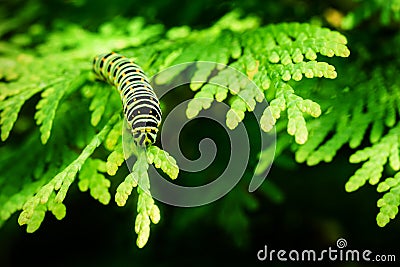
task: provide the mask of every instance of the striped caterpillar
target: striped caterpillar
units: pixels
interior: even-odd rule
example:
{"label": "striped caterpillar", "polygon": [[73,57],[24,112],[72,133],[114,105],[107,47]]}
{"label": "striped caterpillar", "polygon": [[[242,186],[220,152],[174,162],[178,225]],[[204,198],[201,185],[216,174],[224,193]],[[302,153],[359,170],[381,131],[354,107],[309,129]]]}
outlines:
{"label": "striped caterpillar", "polygon": [[124,113],[132,132],[135,143],[140,146],[149,146],[155,142],[159,126],[161,122],[161,111],[158,99],[146,76],[140,67],[127,58],[116,53],[112,52],[107,54],[102,54],[95,57],[93,63],[93,70],[100,79],[107,82],[111,85],[116,87],[120,94],[123,104]]}

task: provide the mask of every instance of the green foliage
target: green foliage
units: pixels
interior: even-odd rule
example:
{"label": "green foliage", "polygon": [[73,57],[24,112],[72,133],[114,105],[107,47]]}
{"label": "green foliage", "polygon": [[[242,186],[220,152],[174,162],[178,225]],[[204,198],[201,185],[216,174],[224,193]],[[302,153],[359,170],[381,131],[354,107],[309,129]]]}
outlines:
{"label": "green foliage", "polygon": [[155,167],[160,169],[172,179],[176,179],[178,177],[179,169],[179,168],[176,163],[175,159],[166,152],[156,146],[150,146],[146,151],[147,160],[149,164],[154,164]]}
{"label": "green foliage", "polygon": [[18,29],[22,26],[26,26],[32,24],[36,18],[40,15],[38,11],[39,11],[41,7],[39,2],[30,0],[32,1],[25,1],[24,3],[17,1],[15,1],[17,5],[19,4],[21,8],[19,9],[14,9],[13,14],[8,13],[6,9],[3,9],[3,5],[0,9],[0,17],[3,22],[0,27],[0,38],[7,34]]}
{"label": "green foliage", "polygon": [[[109,130],[111,125],[115,122],[117,116],[114,116],[104,128],[98,133],[82,151],[78,157],[64,169],[48,182],[44,185],[31,197],[24,204],[20,215],[18,221],[20,225],[28,224],[27,232],[32,232],[38,229],[44,218],[46,210],[51,211],[58,219],[62,219],[65,215],[65,207],[62,209],[64,212],[62,213],[57,205],[63,205],[62,203],[66,196],[68,189],[73,182],[77,173],[82,167],[86,161],[93,153],[96,148],[101,144]],[[96,194],[94,189],[98,189],[100,185],[96,184],[91,187],[92,194],[95,198],[99,198],[100,202],[107,204],[108,191],[105,196],[100,196]],[[81,175],[85,177],[85,172]],[[96,179],[96,177],[91,177],[91,179]],[[105,183],[107,188],[109,184]]]}
{"label": "green foliage", "polygon": [[[214,100],[227,102],[231,108],[226,115],[226,125],[233,130],[264,98],[270,103],[261,119],[261,129],[269,133],[275,126],[278,135],[276,155],[290,150],[295,153],[296,162],[312,165],[332,161],[340,149],[347,146],[356,150],[349,161],[356,164],[365,162],[346,183],[346,191],[355,191],[367,182],[378,185],[378,192],[386,192],[378,202],[379,212],[377,220],[379,226],[385,226],[397,213],[400,202],[399,175],[399,83],[396,74],[400,62],[388,59],[398,57],[398,52],[387,49],[385,57],[378,60],[371,55],[363,53],[366,49],[362,44],[355,48],[360,57],[354,64],[347,64],[332,57],[349,57],[347,38],[341,33],[310,23],[282,23],[262,25],[259,18],[252,16],[243,17],[239,12],[230,12],[208,28],[200,29],[182,26],[166,30],[162,25],[148,25],[143,18],[126,19],[119,17],[102,25],[94,32],[59,19],[47,33],[46,25],[30,23],[36,19],[35,1],[29,1],[30,8],[18,9],[15,17],[5,16],[6,23],[0,25],[0,36],[7,36],[7,42],[0,42],[0,127],[3,144],[0,148],[0,225],[20,210],[18,224],[26,224],[28,233],[37,230],[49,210],[59,221],[66,216],[66,207],[63,202],[71,185],[76,181],[80,191],[86,192],[103,204],[109,204],[113,193],[118,206],[125,206],[135,186],[138,192],[135,227],[138,247],[143,247],[149,239],[151,222],[159,223],[160,211],[153,199],[147,170],[151,163],[173,179],[177,178],[179,170],[175,160],[166,152],[154,145],[143,151],[135,149],[136,161],[131,174],[124,174],[124,155],[122,137],[123,118],[121,101],[116,90],[105,84],[95,81],[90,72],[92,58],[100,53],[116,50],[134,59],[150,75],[171,66],[186,62],[209,61],[225,64],[239,71],[238,77],[217,65],[211,65],[208,69],[199,66],[193,74],[190,89],[196,93],[186,112],[187,117],[194,118],[203,109],[209,108]],[[218,223],[230,233],[245,232],[249,227],[247,212],[254,212],[258,206],[257,199],[241,190],[233,192],[217,206],[219,210]],[[360,7],[346,17],[342,24],[344,28],[352,28],[381,8],[384,24],[398,20],[398,1],[364,1]],[[271,183],[265,183],[260,191],[277,202],[282,201],[282,193]],[[272,160],[266,150],[260,153],[262,163],[257,166],[256,174],[262,173]],[[126,175],[114,193],[109,191],[116,180],[109,177]],[[166,83],[175,77],[158,77],[157,83]],[[193,220],[207,217],[203,208]],[[398,37],[387,46],[397,47],[400,42]],[[246,75],[252,82],[242,82],[240,75]],[[381,181],[387,168],[391,177]],[[22,25],[28,29],[22,32],[14,31]],[[211,82],[206,84],[197,81],[207,79]],[[329,82],[319,78],[336,79]],[[246,242],[238,237],[236,243]],[[28,113],[34,108],[34,115]]]}
{"label": "green foliage", "polygon": [[[195,91],[199,90],[189,104],[187,112],[187,117],[191,118],[197,115],[201,109],[206,109],[210,107],[212,100],[223,101],[227,96],[227,90],[233,96],[231,103],[231,109],[227,114],[226,124],[233,130],[244,117],[245,112],[254,110],[257,102],[261,102],[265,97],[271,104],[265,111],[261,121],[261,128],[267,132],[271,130],[281,116],[281,112],[287,110],[288,121],[287,130],[289,134],[295,136],[296,143],[303,144],[307,141],[308,135],[304,114],[308,114],[314,117],[319,117],[321,113],[320,105],[309,99],[304,99],[296,93],[289,80],[300,81],[304,77],[308,78],[323,77],[332,79],[336,78],[337,74],[334,67],[323,61],[317,61],[317,54],[329,57],[337,56],[348,57],[350,52],[346,46],[346,38],[337,32],[308,24],[288,23],[253,28],[253,24],[249,24],[250,29],[244,34],[230,34],[230,40],[234,45],[218,51],[209,58],[210,54],[195,56],[190,60],[202,59],[213,60],[227,65],[229,57],[235,58],[239,57],[235,44],[243,44],[244,52],[239,59],[229,65],[245,73],[253,80],[256,85],[265,90],[265,94],[257,88],[246,82],[244,84],[237,82],[240,77],[231,77],[230,72],[222,70],[217,75],[210,78],[210,82],[226,85],[228,89],[208,84],[199,89],[200,85],[196,81],[209,77],[213,69],[200,68],[193,76],[191,89]],[[214,46],[228,39],[224,33],[208,46]],[[226,25],[237,25],[236,16],[226,18],[232,21]]]}
{"label": "green foliage", "polygon": [[379,142],[375,143],[372,147],[368,147],[358,151],[350,157],[350,163],[358,163],[363,161],[367,161],[348,181],[346,185],[346,190],[350,192],[356,190],[363,185],[369,180],[370,184],[374,185],[378,183],[382,175],[384,169],[384,165],[389,161],[389,165],[394,171],[398,171],[400,167],[399,154],[399,124],[397,126],[391,129]]}
{"label": "green foliage", "polygon": [[[325,114],[317,121],[313,121],[308,124],[310,131],[309,140],[302,146],[294,147],[297,162],[305,162],[309,165],[316,165],[323,161],[331,162],[340,149],[346,145],[353,149],[359,149],[350,156],[349,161],[355,164],[366,161],[349,179],[345,186],[347,192],[352,192],[363,186],[367,181],[372,185],[378,184],[384,175],[386,165],[391,172],[398,172],[400,167],[399,154],[399,125],[397,121],[397,117],[400,111],[399,97],[392,97],[398,95],[399,82],[396,78],[396,65],[386,65],[384,69],[377,65],[371,74],[362,72],[357,68],[350,69],[348,75],[358,77],[351,87],[346,87],[337,95],[328,86],[320,98],[325,100],[320,102]],[[378,202],[378,206],[382,208],[377,218],[378,225],[383,226],[396,214],[391,211],[383,204],[387,194],[393,195],[396,190],[386,194]],[[386,182],[381,182],[378,186],[379,193],[384,191],[382,185]],[[372,145],[364,145],[366,141]],[[396,202],[389,202],[392,206]],[[327,93],[331,97],[326,97]]]}
{"label": "green foliage", "polygon": [[110,180],[106,179],[103,173],[107,172],[106,171],[105,162],[99,159],[93,159],[95,160],[89,158],[83,166],[79,173],[79,181],[78,185],[80,190],[83,192],[90,190],[90,193],[93,198],[98,200],[103,204],[108,204],[111,198],[111,196],[108,190],[110,186]]}
{"label": "green foliage", "polygon": [[[41,143],[46,146],[42,148],[35,143],[37,136],[35,130],[25,149],[15,149],[11,154],[7,146],[3,147],[2,157],[5,161],[2,167],[1,181],[8,185],[1,188],[1,222],[6,221],[15,211],[22,210],[18,220],[21,225],[26,224],[28,233],[37,230],[43,220],[47,210],[53,213],[59,220],[65,216],[66,210],[63,203],[69,188],[79,172],[79,190],[84,191],[89,190],[91,195],[103,204],[108,204],[111,198],[109,190],[111,183],[105,172],[114,176],[124,160],[121,141],[122,117],[113,113],[119,114],[121,104],[118,96],[107,86],[91,82],[89,74],[91,58],[101,51],[140,45],[159,33],[162,28],[158,25],[145,27],[143,19],[138,18],[127,22],[126,31],[117,31],[118,21],[113,24],[103,24],[99,34],[93,34],[74,25],[67,25],[63,31],[55,31],[47,37],[46,41],[29,50],[23,49],[32,39],[32,30],[25,34],[27,42],[5,44],[0,47],[0,51],[5,55],[1,61],[8,63],[1,66],[1,72],[5,82],[1,83],[0,109],[1,135],[3,141],[7,140],[12,129],[18,126],[17,117],[26,117],[21,112],[22,106],[41,92],[34,117],[39,128]],[[151,154],[154,162],[173,177],[177,177],[178,170],[175,163],[162,162],[171,158]],[[92,155],[103,142],[105,148],[111,152],[105,161]],[[6,168],[11,163],[18,158],[25,159],[23,163],[37,168]],[[68,109],[75,109],[76,104],[83,107],[87,105],[86,112],[81,109],[79,114]],[[91,115],[90,121],[82,121],[77,118],[85,118],[89,111]],[[54,122],[64,120],[57,129],[53,130]],[[138,232],[143,247],[147,239]],[[5,183],[11,177],[16,177],[15,183]],[[156,218],[154,208],[150,207],[152,216]],[[71,135],[60,136],[63,131],[69,132]],[[103,40],[109,40],[109,45],[105,44]]]}
{"label": "green foliage", "polygon": [[345,17],[342,22],[342,27],[345,29],[352,29],[356,27],[364,21],[369,19],[376,14],[379,13],[380,17],[380,23],[384,25],[389,25],[392,21],[399,22],[400,20],[400,0],[363,0],[365,1],[358,1],[361,2],[357,8],[353,11],[349,13]]}
{"label": "green foliage", "polygon": [[[321,119],[310,124],[312,138],[303,146],[299,147],[296,153],[296,160],[299,162],[307,161],[307,165],[315,165],[323,161],[330,162],[342,146],[347,144],[352,148],[356,148],[360,146],[364,138],[368,133],[370,143],[375,143],[379,141],[383,135],[384,127],[393,127],[396,122],[396,114],[399,104],[396,98],[390,97],[394,94],[397,94],[397,84],[385,84],[384,80],[393,80],[394,70],[395,66],[387,66],[385,70],[376,68],[370,76],[372,78],[367,78],[369,74],[358,74],[362,81],[357,81],[355,86],[351,88],[346,87],[338,94],[326,99],[324,104],[326,113]],[[359,69],[351,69],[348,73],[355,76]],[[371,127],[371,132],[367,133],[368,127]],[[330,94],[334,92],[329,91],[323,93]],[[351,163],[357,161],[350,159]],[[328,136],[334,132],[332,137]],[[370,92],[365,95],[365,91]]]}
{"label": "green foliage", "polygon": [[398,212],[398,206],[400,206],[400,200],[399,183],[400,173],[398,173],[393,177],[387,178],[385,181],[381,182],[377,188],[378,192],[384,192],[389,190],[389,192],[385,193],[381,199],[379,199],[377,204],[380,209],[376,219],[379,226],[383,227],[391,220],[389,219],[394,219]]}
{"label": "green foliage", "polygon": [[140,249],[147,243],[150,233],[150,221],[157,225],[160,219],[160,212],[151,195],[150,188],[150,183],[147,171],[150,164],[154,164],[156,168],[160,168],[173,179],[177,178],[179,170],[174,159],[166,152],[155,146],[152,146],[147,149],[137,148],[135,151],[137,160],[133,166],[132,171],[118,187],[116,192],[115,199],[118,206],[124,206],[134,187],[137,187],[138,199],[137,213],[135,224],[135,231],[138,235],[137,240],[137,245]]}
{"label": "green foliage", "polygon": [[[15,42],[9,45],[17,49],[10,51],[8,46],[0,47],[8,68],[1,71],[8,81],[1,84],[1,133],[3,142],[7,139],[25,102],[41,92],[40,99],[36,106],[35,119],[40,131],[42,144],[49,146],[49,154],[55,154],[56,150],[68,143],[67,151],[78,153],[52,168],[47,173],[44,166],[37,184],[29,171],[17,177],[29,177],[31,186],[28,191],[16,186],[2,207],[13,206],[3,209],[3,221],[16,211],[22,209],[19,219],[20,224],[27,224],[30,232],[38,229],[47,209],[59,219],[65,216],[65,207],[61,206],[69,188],[79,172],[78,186],[81,191],[89,190],[92,197],[107,205],[111,197],[109,190],[111,183],[105,173],[112,176],[117,173],[124,160],[121,137],[122,116],[112,114],[121,109],[121,104],[116,93],[106,85],[90,82],[89,70],[91,57],[101,52],[129,48],[127,54],[131,53],[136,61],[151,74],[165,67],[187,61],[204,60],[227,64],[241,71],[254,80],[257,85],[268,91],[267,99],[272,100],[270,108],[275,116],[273,121],[263,120],[262,129],[270,130],[280,116],[280,112],[287,109],[289,119],[288,132],[296,137],[297,143],[303,143],[307,138],[307,130],[303,113],[318,117],[320,113],[319,105],[310,100],[303,100],[288,82],[292,79],[298,81],[304,76],[308,78],[317,77],[336,78],[334,67],[322,61],[316,61],[318,54],[329,56],[348,56],[349,52],[345,45],[346,39],[339,33],[308,24],[291,23],[259,27],[259,20],[254,17],[240,18],[239,13],[233,12],[224,17],[213,26],[204,30],[192,30],[187,27],[172,28],[162,37],[162,27],[158,25],[145,26],[143,19],[137,18],[130,20],[118,19],[100,26],[99,33],[92,33],[70,24],[56,26],[63,30],[52,31],[41,44],[35,45],[29,41],[34,39],[32,34],[38,35],[38,30],[25,32],[26,42]],[[159,211],[151,197],[147,172],[148,164],[153,164],[175,180],[179,170],[174,159],[155,145],[146,150],[146,156],[140,153],[131,173],[117,188],[115,200],[120,207],[125,204],[134,187],[138,184],[138,211],[135,230],[138,235],[137,246],[142,247],[148,241],[150,220],[156,223],[159,219]],[[230,102],[232,108],[227,115],[227,125],[233,129],[244,117],[244,112],[254,110],[256,103],[264,100],[264,93],[246,84],[237,84],[238,77],[228,77],[223,70],[216,76],[212,77],[211,81],[230,85],[229,92],[233,96]],[[71,140],[57,138],[51,141],[53,129],[61,105],[69,106],[72,100],[85,102],[90,115],[90,123],[79,124],[86,136],[78,135]],[[191,88],[198,91],[187,112],[193,118],[201,109],[210,107],[212,99],[223,101],[228,97],[228,89],[192,83]],[[93,156],[95,149],[102,145],[110,152],[105,160]],[[200,70],[194,74],[195,78],[208,77],[212,70]],[[28,45],[34,45],[31,50],[22,49]],[[6,173],[2,173],[2,177],[11,177]],[[55,160],[50,157],[45,164]],[[34,151],[39,151],[36,144]]]}
{"label": "green foliage", "polygon": [[[345,74],[334,83],[325,82],[316,85],[312,80],[302,80],[296,88],[309,91],[303,95],[311,95],[316,102],[309,102],[310,116],[321,115],[320,119],[308,121],[306,129],[304,118],[298,117],[290,122],[290,114],[284,119],[288,121],[287,132],[293,136],[293,129],[299,129],[302,134],[295,135],[297,144],[291,144],[284,132],[286,128],[283,121],[277,123],[276,127],[278,135],[276,155],[280,155],[286,150],[294,151],[297,162],[313,166],[323,162],[331,162],[338,153],[340,149],[348,147],[354,150],[349,159],[349,163],[358,164],[364,162],[349,179],[345,186],[346,192],[352,192],[363,186],[367,181],[372,185],[377,185],[378,192],[387,192],[379,199],[377,204],[380,209],[376,219],[379,226],[383,227],[397,215],[400,198],[397,183],[400,166],[399,155],[399,140],[400,136],[398,120],[400,113],[399,91],[400,83],[397,73],[400,66],[398,45],[400,40],[398,30],[392,35],[385,35],[386,43],[380,43],[374,39],[381,40],[382,36],[371,37],[371,44],[365,42],[364,35],[357,44],[357,33],[351,32],[354,36],[357,57],[351,66],[346,67]],[[392,28],[399,19],[398,1],[363,1],[360,6],[356,8],[342,20],[342,28],[349,29],[356,27],[363,20],[368,20],[373,24],[377,22],[372,16],[375,12],[382,11],[380,23]],[[279,118],[280,112],[284,97],[282,93],[274,98],[270,103],[271,112],[274,118]],[[255,173],[262,173],[271,162],[267,151],[263,151],[261,158],[261,163]],[[275,123],[275,120],[266,119],[262,124]],[[367,45],[373,46],[374,52],[368,50]],[[388,174],[393,176],[381,181]],[[330,78],[336,77],[336,73],[332,74]],[[320,73],[319,76],[328,77]]]}

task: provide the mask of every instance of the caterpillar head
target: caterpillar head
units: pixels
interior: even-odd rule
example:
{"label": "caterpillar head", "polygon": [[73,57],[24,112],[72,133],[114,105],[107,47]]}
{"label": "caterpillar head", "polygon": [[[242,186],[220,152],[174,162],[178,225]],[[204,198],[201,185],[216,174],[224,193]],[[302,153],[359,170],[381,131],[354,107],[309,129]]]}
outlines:
{"label": "caterpillar head", "polygon": [[145,129],[137,130],[138,129],[133,130],[133,136],[135,144],[142,147],[147,147],[153,144],[156,140],[158,129],[156,128],[149,128]]}

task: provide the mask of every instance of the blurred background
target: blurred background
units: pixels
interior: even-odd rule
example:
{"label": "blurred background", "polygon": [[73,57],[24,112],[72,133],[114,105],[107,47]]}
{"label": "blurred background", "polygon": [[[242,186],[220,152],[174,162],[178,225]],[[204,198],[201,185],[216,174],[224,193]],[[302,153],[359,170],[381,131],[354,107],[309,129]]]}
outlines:
{"label": "blurred background", "polygon": [[[263,187],[251,195],[247,191],[249,180],[245,178],[225,197],[211,204],[196,208],[180,208],[159,204],[162,218],[159,224],[152,226],[150,240],[143,249],[137,249],[135,242],[134,224],[136,199],[131,199],[126,207],[118,208],[113,201],[105,207],[85,193],[81,193],[76,184],[72,185],[66,198],[67,216],[59,222],[52,216],[47,216],[39,230],[28,235],[23,227],[18,226],[16,214],[0,228],[0,267],[25,265],[56,266],[216,266],[266,265],[271,266],[301,266],[301,263],[259,262],[256,255],[266,244],[271,249],[311,249],[320,250],[335,247],[337,238],[345,238],[350,249],[370,249],[373,253],[396,254],[400,259],[399,248],[400,224],[397,218],[383,228],[378,228],[375,218],[378,211],[376,201],[379,197],[375,187],[366,186],[354,193],[345,193],[344,184],[359,166],[347,163],[352,151],[346,147],[340,150],[333,162],[312,167],[296,163],[291,152],[284,152],[277,158]],[[319,1],[294,0],[272,1],[252,0],[246,1],[178,0],[116,1],[98,0],[0,0],[0,31],[1,41],[8,42],[34,24],[40,25],[50,32],[57,24],[74,23],[85,29],[95,32],[102,23],[121,17],[131,18],[137,16],[144,17],[148,24],[157,23],[168,28],[185,25],[195,29],[203,29],[209,27],[217,20],[231,10],[240,9],[244,15],[254,15],[260,18],[263,25],[287,21],[310,22],[344,32],[349,41],[349,47],[352,53],[349,59],[341,59],[336,62],[339,77],[344,76],[346,64],[352,64],[360,55],[357,46],[361,43],[373,53],[374,49],[380,49],[379,42],[397,33],[399,25],[395,23],[382,24],[378,14],[363,22],[353,30],[344,30],[339,26],[342,17],[359,6],[361,1],[349,1],[341,0]],[[205,123],[195,119],[182,133],[183,147],[197,148],[199,142],[190,137]],[[223,131],[219,132],[218,127],[209,123],[210,134],[205,134],[222,147],[227,141]],[[365,264],[353,262],[327,262],[326,266],[361,266]],[[224,168],[225,160],[215,161],[208,173],[219,172]],[[187,149],[188,158],[197,158],[196,150]],[[254,121],[246,117],[246,122],[251,128]]]}

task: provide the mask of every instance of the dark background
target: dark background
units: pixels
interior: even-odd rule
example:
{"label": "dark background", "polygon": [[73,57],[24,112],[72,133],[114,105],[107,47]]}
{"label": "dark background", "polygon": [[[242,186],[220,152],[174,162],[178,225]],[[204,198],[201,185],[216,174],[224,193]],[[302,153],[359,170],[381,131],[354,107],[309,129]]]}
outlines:
{"label": "dark background", "polygon": [[[71,187],[66,199],[67,217],[59,221],[48,215],[39,230],[29,235],[17,222],[18,214],[13,215],[0,229],[0,266],[181,266],[217,266],[223,264],[227,266],[251,265],[278,266],[302,266],[302,263],[285,264],[278,262],[257,262],[256,253],[266,245],[271,249],[311,249],[320,250],[335,247],[337,238],[345,238],[350,249],[370,249],[373,253],[394,254],[400,258],[398,237],[400,233],[399,221],[395,219],[384,228],[378,228],[375,219],[377,212],[376,201],[379,197],[375,187],[367,185],[354,193],[345,193],[344,184],[359,166],[347,163],[352,151],[346,147],[341,149],[333,162],[312,167],[295,163],[293,153],[285,152],[276,160],[266,181],[272,184],[275,192],[271,194],[258,190],[254,194],[259,206],[255,209],[243,209],[245,218],[237,217],[224,217],[225,209],[233,208],[236,202],[227,202],[230,198],[241,197],[237,192],[247,190],[248,180],[244,179],[228,196],[204,207],[186,209],[168,206],[159,203],[162,215],[161,223],[152,226],[150,239],[144,249],[137,249],[135,242],[134,224],[136,199],[131,199],[126,207],[118,208],[112,200],[109,206],[101,205],[87,194],[79,192],[76,183]],[[297,1],[293,0],[275,1],[252,0],[248,1],[181,1],[176,0],[134,1],[45,0],[37,1],[6,1],[2,0],[3,17],[9,17],[27,3],[35,3],[38,7],[28,23],[40,23],[51,29],[54,21],[61,20],[76,23],[94,32],[100,24],[117,16],[144,16],[149,23],[162,23],[168,28],[183,25],[199,29],[206,28],[226,13],[236,8],[241,9],[245,15],[255,15],[260,17],[263,24],[291,21],[307,22],[317,19],[322,25],[335,29],[328,21],[326,15],[328,10],[335,9],[345,14],[358,5],[350,1]],[[373,17],[354,30],[343,32],[349,40],[349,46],[352,53],[351,57],[340,61],[343,69],[357,58],[357,47],[361,42],[366,46],[379,51],[380,47],[377,43],[380,38],[389,38],[395,33],[396,25],[380,26],[377,18]],[[197,148],[198,142],[189,138],[199,126],[194,123],[182,133],[183,146]],[[223,146],[226,139],[216,128],[210,136]],[[364,266],[365,263],[327,262],[327,266]],[[11,31],[3,37],[6,41],[16,33],[25,31],[22,26]],[[220,170],[224,168],[223,161],[212,166]],[[192,150],[191,157],[196,158],[196,150]]]}

